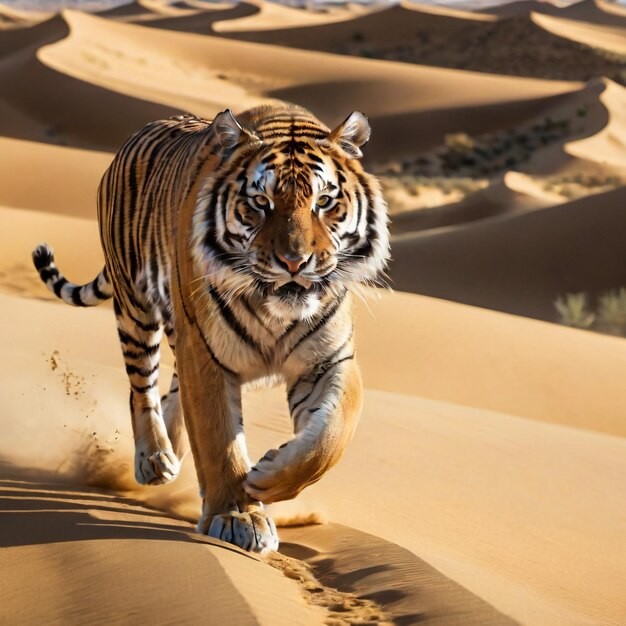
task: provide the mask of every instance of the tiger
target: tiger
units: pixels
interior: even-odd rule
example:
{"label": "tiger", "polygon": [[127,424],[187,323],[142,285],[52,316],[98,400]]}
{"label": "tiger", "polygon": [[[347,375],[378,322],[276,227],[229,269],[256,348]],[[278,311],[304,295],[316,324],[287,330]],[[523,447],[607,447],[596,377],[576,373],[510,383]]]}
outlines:
{"label": "tiger", "polygon": [[[212,121],[188,114],[150,123],[126,140],[102,178],[98,190],[98,223],[105,264],[94,280],[84,285],[72,284],[58,271],[51,246],[41,243],[32,253],[40,278],[59,299],[72,306],[92,307],[112,298],[117,330],[130,386],[130,411],[135,444],[135,479],[141,484],[162,484],[176,479],[187,445],[191,448],[203,503],[196,531],[262,555],[279,547],[276,527],[263,505],[293,498],[336,464],[352,438],[362,409],[362,379],[355,357],[353,302],[355,290],[380,279],[389,259],[388,209],[378,180],[363,169],[360,159],[371,132],[367,117],[356,110],[332,131],[308,110],[290,103],[258,106],[235,116],[229,108],[216,115]],[[294,436],[253,464],[247,452],[242,413],[242,388],[276,380],[285,383]],[[164,334],[174,356],[174,371],[168,393],[161,398],[158,388],[160,349]]]}

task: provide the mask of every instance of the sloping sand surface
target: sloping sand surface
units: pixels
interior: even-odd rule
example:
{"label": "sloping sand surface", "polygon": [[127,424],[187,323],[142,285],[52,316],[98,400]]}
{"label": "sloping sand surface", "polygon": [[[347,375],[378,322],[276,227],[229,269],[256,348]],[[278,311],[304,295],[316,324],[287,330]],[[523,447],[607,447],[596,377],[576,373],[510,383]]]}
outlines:
{"label": "sloping sand surface", "polygon": [[[376,128],[369,154],[378,158],[409,153],[442,140],[443,133],[456,129],[478,133],[532,117],[578,86],[566,83],[508,78],[332,56],[226,40],[150,29],[67,11],[64,16],[71,28],[67,38],[39,49],[36,58],[11,62],[4,70],[15,85],[7,96],[10,107],[43,122],[37,138],[41,139],[53,118],[62,120],[53,131],[68,136],[71,143],[116,149],[127,135],[147,121],[186,109],[208,117],[229,106],[236,110],[274,98],[297,101],[312,109],[331,125],[340,122],[350,111],[365,107]],[[96,124],[75,112],[79,102],[90,104],[97,99],[103,116]],[[40,97],[35,100],[28,77],[33,77],[50,98],[43,107]],[[14,123],[7,117],[7,132],[11,134]],[[166,84],[158,78],[165,74],[172,77]],[[326,97],[331,88],[334,98]],[[385,93],[384,99],[373,95]]]}
{"label": "sloping sand surface", "polygon": [[466,303],[551,320],[556,318],[553,302],[559,294],[588,290],[595,291],[612,288],[623,283],[621,233],[626,226],[626,215],[623,210],[626,193],[623,188],[611,192],[592,196],[527,214],[513,216],[432,234],[409,234],[398,237],[393,241],[394,257],[391,273],[396,288],[455,300]]}
{"label": "sloping sand surface", "polygon": [[626,166],[626,89],[610,81],[605,80],[603,84],[604,89],[599,96],[600,103],[605,107],[608,119],[597,132],[581,140],[568,143],[564,149],[566,153],[578,158],[619,168],[623,170]]}
{"label": "sloping sand surface", "polygon": [[20,49],[6,58],[0,66],[0,80],[11,88],[3,90],[0,96],[0,132],[6,136],[53,143],[66,142],[90,148],[110,148],[116,150],[127,137],[150,120],[162,118],[180,112],[179,108],[174,109],[122,95],[56,71],[40,61],[37,55],[42,46],[67,36],[69,29],[62,17],[56,16],[47,22],[26,30],[0,34],[0,44],[9,35],[13,40],[7,44],[7,48],[13,45],[15,38],[21,39]]}
{"label": "sloping sand surface", "polygon": [[44,14],[30,14],[30,12],[21,11],[15,8],[2,4],[0,6],[0,31],[22,28],[27,26],[46,17]]}
{"label": "sloping sand surface", "polygon": [[282,29],[332,22],[336,20],[352,19],[354,17],[348,12],[340,12],[336,10],[331,12],[313,12],[296,9],[283,5],[265,2],[248,0],[248,3],[258,8],[257,12],[240,19],[231,19],[227,17],[215,25],[215,30],[219,32],[225,31],[230,32],[253,30],[275,30],[277,25]]}
{"label": "sloping sand surface", "polygon": [[[505,19],[481,13],[464,13],[444,8],[435,8],[407,3],[401,3],[370,11],[363,15],[337,22],[291,28],[276,27],[272,30],[252,28],[242,31],[239,20],[215,24],[215,30],[230,38],[373,58],[509,75],[569,80],[589,80],[602,74],[622,83],[623,55],[612,58],[623,50],[620,38],[621,29],[615,25],[592,25],[574,20],[556,21],[554,26],[544,28],[543,16],[530,11]],[[596,49],[604,34],[608,40],[598,48],[610,49],[614,55],[602,53]],[[552,24],[546,15],[545,25]],[[562,14],[555,8],[555,15]]]}
{"label": "sloping sand surface", "polygon": [[624,8],[615,3],[608,2],[604,0],[583,0],[563,8],[561,12],[562,16],[569,19],[573,19],[594,24],[601,24],[609,26],[615,26],[626,27],[626,12]]}
{"label": "sloping sand surface", "polygon": [[595,48],[606,49],[626,56],[626,26],[608,25],[595,25],[552,16],[537,14],[532,14],[531,18],[537,25],[554,34],[586,45]]}
{"label": "sloping sand surface", "polygon": [[[626,444],[623,439],[390,392],[368,391],[362,424],[341,465],[301,497],[301,510],[321,510],[332,520],[366,531],[404,547],[467,589],[441,587],[441,575],[428,573],[406,594],[405,602],[438,597],[448,607],[465,597],[465,610],[478,604],[493,617],[488,623],[507,623],[502,613],[527,624],[592,624],[599,614],[606,624],[618,624],[624,609],[621,583],[624,575],[624,498],[605,498],[605,494],[620,494]],[[68,479],[128,488],[131,440],[126,412],[126,383],[119,355],[115,356],[115,332],[111,312],[72,310],[57,304],[0,296],[3,323],[32,318],[30,329],[22,325],[4,348],[13,373],[2,385],[6,403],[3,430],[13,435],[2,440],[0,455],[15,467],[56,468]],[[29,539],[29,562],[40,562],[42,568],[59,557],[53,542],[49,552],[37,552],[32,544],[62,541],[58,532],[89,541],[114,537],[134,539],[128,550],[140,561],[149,549],[156,566],[161,559],[178,559],[170,542],[144,544],[144,539],[181,538],[175,522],[145,518],[123,506],[124,517],[102,510],[85,516],[84,509],[102,509],[93,498],[70,497],[69,508],[80,510],[69,520],[57,514],[58,524],[43,524],[48,539]],[[290,435],[283,391],[249,393],[244,409],[252,454],[255,458]],[[347,533],[340,545],[345,559],[333,562],[333,552],[320,554],[319,568],[340,588],[367,595],[376,592],[376,578],[369,580],[364,571],[352,585],[340,575],[358,569],[365,542],[357,535]],[[134,490],[133,497],[179,511],[198,510],[190,463],[172,488]],[[432,321],[437,307],[464,320],[468,338],[473,330],[467,308],[408,296],[389,296],[381,311],[403,312],[424,311]],[[541,334],[544,324],[500,316],[507,334],[526,346],[532,333]],[[491,364],[493,372],[523,363],[527,382],[531,382],[525,356],[500,345],[500,360]],[[219,548],[215,556],[231,581],[244,576],[241,569],[229,570],[223,560],[233,552]],[[66,551],[69,561],[94,558],[86,543]],[[618,341],[563,329],[563,333],[605,346]],[[287,612],[295,593],[274,591],[262,597],[281,598],[280,612]],[[49,506],[17,492],[22,507],[50,510]],[[119,549],[113,540],[110,553],[93,572],[103,575]],[[372,596],[388,611],[400,598],[397,594]],[[402,566],[402,552],[382,551],[392,568]],[[413,341],[424,367],[433,365],[430,351]],[[443,347],[452,341],[431,328],[432,346]],[[493,332],[496,313],[474,312]],[[249,573],[264,589],[273,582],[253,570]],[[135,572],[125,553],[121,578]],[[185,560],[202,559],[194,547],[187,547]],[[87,523],[78,536],[67,524]],[[569,362],[555,341],[552,346],[564,364]],[[440,623],[474,623],[449,616]],[[360,335],[373,337],[361,318]],[[286,554],[305,558],[302,546]],[[572,578],[562,567],[566,560],[577,576]],[[605,386],[606,378],[597,370],[595,380]],[[403,300],[412,298],[418,307],[408,308]],[[525,393],[532,397],[537,389],[526,385]],[[83,578],[68,578],[71,585],[80,585]],[[7,425],[19,419],[20,427],[7,430]],[[514,332],[517,324],[525,324],[525,332]],[[588,423],[593,427],[595,416],[587,412]],[[366,378],[373,372],[365,359]],[[115,528],[90,527],[101,522]],[[52,368],[53,347],[59,348]],[[361,343],[362,354],[373,354]],[[44,318],[49,326],[35,325]],[[481,362],[490,358],[481,351]]]}
{"label": "sloping sand surface", "polygon": [[459,202],[447,204],[429,209],[417,209],[400,213],[392,217],[391,230],[393,236],[461,225],[514,213],[534,210],[560,203],[562,200],[561,196],[543,190],[529,177],[521,173],[510,171],[488,187],[473,193]]}
{"label": "sloping sand surface", "polygon": [[150,5],[142,0],[135,0],[135,1],[106,9],[95,13],[98,16],[112,18],[131,18],[142,17],[148,15],[152,12]]}
{"label": "sloping sand surface", "polygon": [[[72,624],[125,623],[130,616],[149,615],[158,623],[192,624],[204,619],[222,623],[283,625],[324,623],[325,611],[305,603],[295,583],[257,559],[225,544],[194,534],[188,524],[143,508],[125,499],[85,489],[6,478],[6,467],[0,485],[0,567],[13,575],[1,577],[0,592],[5,600],[0,608],[0,621],[11,624],[58,623]],[[37,584],[39,580],[47,582],[44,594]],[[276,610],[276,598],[280,598],[280,610]]]}
{"label": "sloping sand surface", "polygon": [[494,15],[501,18],[507,18],[531,13],[532,12],[540,12],[548,14],[559,14],[562,10],[557,4],[552,2],[539,0],[519,0],[496,5],[480,9],[481,13],[490,15]]}
{"label": "sloping sand surface", "polygon": [[626,14],[617,4],[600,0],[584,0],[561,7],[549,1],[533,0],[522,0],[482,9],[481,13],[505,18],[534,13],[539,13],[543,15],[550,15],[586,23],[609,26],[626,26]]}
{"label": "sloping sand surface", "polygon": [[293,47],[323,50],[331,49],[342,42],[349,42],[354,39],[365,41],[379,45],[407,41],[414,37],[416,31],[435,28],[451,35],[473,22],[488,22],[496,19],[485,15],[459,12],[442,8],[430,8],[426,6],[407,3],[401,3],[382,8],[375,8],[362,15],[329,23],[310,24],[307,29],[303,23],[300,28],[279,22],[280,28],[276,27],[276,21],[271,32],[266,28],[259,28],[252,17],[247,20],[225,21],[216,25],[215,30],[230,37]]}
{"label": "sloping sand surface", "polygon": [[[0,137],[0,179],[9,180],[30,181],[27,185],[0,185],[0,204],[20,208],[40,207],[44,211],[93,219],[96,213],[96,194],[100,179],[112,160],[112,154]],[[56,188],[56,193],[50,194],[50,188]]]}
{"label": "sloping sand surface", "polygon": [[213,25],[222,20],[231,20],[238,21],[259,13],[260,9],[258,5],[247,2],[240,2],[236,4],[218,4],[211,8],[183,12],[173,15],[157,15],[147,16],[148,19],[132,20],[141,25],[173,31],[185,32],[208,35],[213,33]]}
{"label": "sloping sand surface", "polygon": [[[324,509],[333,521],[362,529],[404,546],[512,618],[524,624],[564,626],[601,623],[619,625],[626,609],[621,585],[626,571],[624,507],[622,476],[624,470],[626,445],[623,439],[486,412],[379,392],[369,392],[366,401],[366,411],[354,441],[341,464],[302,498]],[[266,406],[262,429],[266,429],[271,415],[284,416],[280,396],[267,394],[249,406]],[[266,439],[275,443],[283,439],[275,434]]]}

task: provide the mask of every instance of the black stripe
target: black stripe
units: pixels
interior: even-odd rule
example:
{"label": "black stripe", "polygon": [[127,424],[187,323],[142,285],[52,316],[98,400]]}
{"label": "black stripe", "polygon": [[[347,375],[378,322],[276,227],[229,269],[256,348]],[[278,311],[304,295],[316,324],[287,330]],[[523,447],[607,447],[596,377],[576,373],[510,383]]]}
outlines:
{"label": "black stripe", "polygon": [[103,293],[100,289],[98,285],[98,278],[96,278],[92,283],[92,287],[93,293],[97,299],[102,300],[106,300],[110,298],[111,297]]}
{"label": "black stripe", "polygon": [[213,299],[216,303],[224,320],[234,333],[235,333],[247,344],[258,352],[260,352],[260,348],[253,338],[249,335],[247,331],[242,325],[230,307],[224,302],[219,293],[215,290],[213,286],[209,284],[208,290]]}
{"label": "black stripe", "polygon": [[145,393],[150,390],[156,387],[157,383],[157,381],[154,382],[148,385],[142,387],[136,386],[131,383],[131,388],[134,392],[139,393]]}
{"label": "black stripe", "polygon": [[189,312],[183,298],[183,292],[182,292],[180,275],[178,263],[178,259],[177,257],[176,269],[178,288],[181,295],[181,302],[185,316],[190,323],[196,328],[203,342],[208,353],[213,361],[224,371],[234,376],[238,376],[238,374],[223,364],[217,357],[211,348],[202,330],[195,319]]}
{"label": "black stripe", "polygon": [[[354,325],[353,325],[347,338],[341,345],[321,362],[316,363],[313,367],[297,379],[293,386],[289,389],[287,397],[289,402],[290,402],[299,384],[305,381],[311,374],[315,374],[314,385],[321,377],[325,372],[327,367],[332,367],[332,363],[343,350],[348,346],[354,335]],[[350,357],[354,357],[353,353]],[[322,371],[321,375],[318,373]]]}
{"label": "black stripe", "polygon": [[129,313],[127,313],[128,317],[135,323],[137,327],[146,332],[155,332],[159,330],[160,326],[160,322],[155,322],[146,324],[138,320],[133,316]]}
{"label": "black stripe", "polygon": [[298,379],[288,394],[288,401],[291,413],[295,413],[296,409],[304,403],[312,395],[321,379],[329,372],[338,365],[346,361],[354,359],[354,353],[335,361],[325,363],[318,370],[312,382],[310,391],[291,407],[291,401],[297,389],[297,386],[307,379],[302,378]]}
{"label": "black stripe", "polygon": [[[132,216],[138,213],[137,200],[138,194],[138,188],[136,168],[137,166],[138,154],[134,153],[127,167],[128,177],[128,181],[126,187],[130,191],[129,206],[127,213],[129,220],[128,252],[130,264],[130,275],[133,277],[137,276],[138,257],[137,242],[132,227],[134,225]],[[142,152],[140,147],[139,155]]]}
{"label": "black stripe", "polygon": [[130,335],[124,331],[118,328],[118,334],[120,341],[124,344],[129,344],[146,352],[149,354],[153,354],[158,351],[160,347],[160,343],[152,345],[147,344],[137,340]]}
{"label": "black stripe", "polygon": [[241,296],[239,299],[243,304],[246,309],[250,314],[259,324],[262,327],[272,336],[274,336],[273,332],[265,325],[263,321],[258,314],[257,311],[253,308],[251,304],[245,296]]}
{"label": "black stripe", "polygon": [[309,339],[312,335],[316,333],[328,323],[333,318],[340,306],[347,292],[345,290],[342,295],[338,299],[334,301],[329,310],[322,313],[319,320],[303,335],[298,340],[290,350],[285,358],[287,358],[305,341]]}
{"label": "black stripe", "polygon": [[[328,136],[327,134],[320,131],[310,131],[306,130],[304,131],[294,131],[292,135],[294,137],[309,137],[313,139],[322,139]],[[262,139],[275,139],[284,138],[286,134],[282,133],[269,132],[268,134],[263,133]]]}
{"label": "black stripe", "polygon": [[81,286],[73,286],[71,294],[72,302],[77,306],[85,307],[86,305],[81,298],[80,292],[81,290]]}
{"label": "black stripe", "polygon": [[159,370],[159,362],[150,369],[138,367],[134,365],[130,364],[126,364],[126,373],[129,375],[139,375],[143,377],[147,378],[152,375]]}
{"label": "black stripe", "polygon": [[53,286],[53,290],[56,296],[60,298],[62,298],[61,291],[64,285],[68,283],[67,279],[62,276],[60,276]]}
{"label": "black stripe", "polygon": [[129,359],[142,359],[150,356],[158,350],[159,346],[158,345],[153,347],[153,349],[136,351],[130,350],[123,350],[123,354],[124,358]]}

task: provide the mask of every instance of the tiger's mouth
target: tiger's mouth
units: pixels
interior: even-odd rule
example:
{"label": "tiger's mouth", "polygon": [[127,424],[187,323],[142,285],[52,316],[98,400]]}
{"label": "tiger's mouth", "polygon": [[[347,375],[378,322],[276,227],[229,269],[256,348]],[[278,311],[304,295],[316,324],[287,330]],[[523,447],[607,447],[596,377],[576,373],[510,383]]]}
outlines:
{"label": "tiger's mouth", "polygon": [[301,284],[294,281],[287,282],[280,287],[275,289],[274,294],[284,298],[293,299],[305,296],[307,294],[313,292],[313,282],[308,288]]}
{"label": "tiger's mouth", "polygon": [[315,282],[300,277],[274,282],[265,282],[262,287],[264,297],[277,296],[286,301],[295,302],[304,300],[308,296],[314,294],[321,294],[323,290],[323,281]]}

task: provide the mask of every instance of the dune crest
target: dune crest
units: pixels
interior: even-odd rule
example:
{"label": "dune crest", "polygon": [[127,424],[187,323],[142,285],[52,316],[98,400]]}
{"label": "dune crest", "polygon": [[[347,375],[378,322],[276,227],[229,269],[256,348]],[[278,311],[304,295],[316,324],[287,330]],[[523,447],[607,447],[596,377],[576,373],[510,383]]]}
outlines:
{"label": "dune crest", "polygon": [[621,169],[626,167],[626,142],[624,138],[626,130],[626,89],[606,79],[601,82],[603,89],[599,97],[600,102],[606,109],[608,117],[608,123],[597,133],[589,137],[567,144],[564,150],[569,154],[578,158],[610,165]]}

